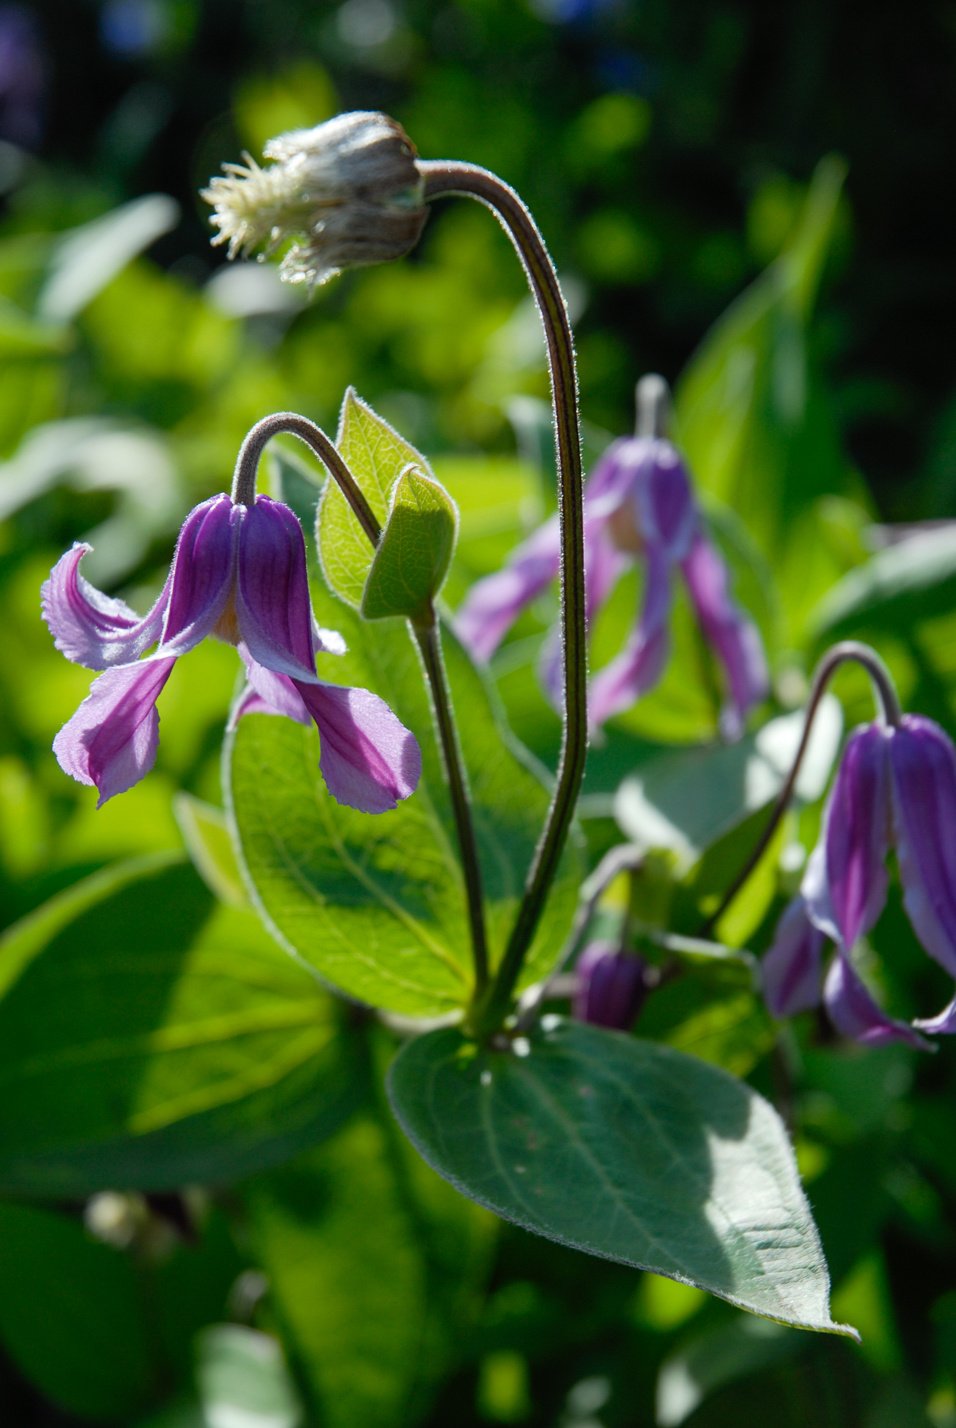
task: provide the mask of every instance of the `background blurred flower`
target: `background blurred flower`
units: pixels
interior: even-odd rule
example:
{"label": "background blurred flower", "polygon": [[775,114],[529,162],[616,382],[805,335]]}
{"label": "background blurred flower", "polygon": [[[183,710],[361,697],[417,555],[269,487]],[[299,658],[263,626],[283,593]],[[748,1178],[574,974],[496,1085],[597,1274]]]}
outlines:
{"label": "background blurred flower", "polygon": [[[671,442],[661,437],[639,436],[617,440],[599,461],[585,489],[585,556],[588,615],[592,621],[625,570],[638,562],[644,570],[643,604],[636,629],[619,656],[592,678],[590,720],[597,727],[632,705],[661,679],[670,649],[669,627],[675,570],[682,575],[705,640],[724,670],[728,690],[721,723],[728,738],[740,735],[749,710],[767,694],[769,673],[757,628],[730,598],[727,567],[706,532],[684,462]],[[558,569],[558,524],[555,516],[518,548],[504,568],[481,581],[471,590],[455,620],[457,632],[476,657],[487,661],[521,610],[556,576]],[[557,640],[549,640],[542,662],[543,681],[554,703],[560,699],[560,664]]]}
{"label": "background blurred flower", "polygon": [[956,1000],[935,1018],[909,1024],[890,1018],[876,1005],[849,956],[854,943],[872,929],[884,908],[887,890],[886,856],[891,845],[896,847],[905,911],[922,946],[956,980],[956,751],[946,733],[932,721],[917,715],[904,715],[898,726],[873,723],[856,729],[848,739],[824,816],[823,833],[808,862],[799,897],[787,907],[762,966],[764,993],[773,1015],[785,1016],[820,1002],[819,973],[822,948],[829,938],[838,949],[824,982],[822,998],[831,1020],[840,1031],[858,1041],[878,1044],[895,1039],[926,1046],[914,1027],[935,1033],[956,1033]]}

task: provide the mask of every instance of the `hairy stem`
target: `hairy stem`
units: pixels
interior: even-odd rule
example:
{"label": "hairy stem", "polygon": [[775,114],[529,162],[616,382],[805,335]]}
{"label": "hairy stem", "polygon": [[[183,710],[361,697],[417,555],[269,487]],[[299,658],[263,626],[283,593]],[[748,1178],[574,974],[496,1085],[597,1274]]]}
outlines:
{"label": "hairy stem", "polygon": [[490,172],[469,164],[439,161],[419,163],[427,201],[450,195],[466,195],[490,208],[505,229],[520,258],[541,317],[547,344],[556,440],[561,549],[561,622],[564,680],[564,715],[561,750],[553,795],[546,822],[527,875],[522,902],[498,971],[485,996],[477,999],[470,1016],[471,1029],[480,1036],[495,1030],[506,1014],[566,841],[584,770],[587,747],[587,686],[583,508],[583,480],[573,340],[566,306],[551,259],[531,214],[514,190]]}
{"label": "hairy stem", "polygon": [[836,645],[822,657],[815,672],[807,705],[803,730],[793,763],[779,794],[768,821],[746,861],[724,894],[717,908],[700,927],[698,935],[704,938],[709,935],[757,867],[770,844],[789,805],[809,742],[813,723],[827,685],[839,667],[849,661],[859,663],[866,671],[874,688],[881,716],[886,723],[894,727],[900,723],[901,710],[893,682],[886,667],[875,651],[865,644],[854,641],[845,641]]}
{"label": "hairy stem", "polygon": [[335,480],[373,547],[377,546],[381,533],[381,526],[342,457],[328,436],[311,420],[295,413],[283,412],[264,417],[250,429],[243,442],[236,461],[231,494],[234,503],[250,506],[254,503],[257,467],[265,446],[276,435],[287,433],[297,437],[313,451]]}
{"label": "hairy stem", "polygon": [[481,872],[460,747],[454,719],[450,688],[447,679],[441,647],[438,621],[433,612],[427,624],[411,623],[431,691],[434,713],[452,805],[464,877],[475,974],[474,997],[483,995],[488,982],[488,957]]}
{"label": "hairy stem", "polygon": [[[461,754],[441,652],[438,626],[433,611],[424,627],[410,621],[431,693],[433,715],[452,803],[463,869],[475,975],[475,997],[484,993],[488,980],[488,958],[480,871]],[[255,498],[255,483],[259,460],[268,441],[277,434],[290,433],[303,441],[324,464],[342,492],[374,549],[381,540],[381,526],[335,445],[315,423],[302,416],[287,411],[264,418],[250,429],[238,453],[231,494],[235,504],[253,505]]]}

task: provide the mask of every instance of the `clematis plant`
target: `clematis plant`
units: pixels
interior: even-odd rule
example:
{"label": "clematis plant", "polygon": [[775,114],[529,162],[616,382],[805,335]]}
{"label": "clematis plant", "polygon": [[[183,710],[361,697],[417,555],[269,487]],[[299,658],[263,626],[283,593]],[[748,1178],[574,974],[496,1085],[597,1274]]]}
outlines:
{"label": "clematis plant", "polygon": [[[922,1049],[929,1047],[922,1033],[947,1034],[956,1031],[956,997],[935,1017],[908,1023],[888,1016],[877,1004],[853,963],[852,949],[876,924],[885,904],[888,886],[887,856],[895,848],[905,909],[919,943],[956,980],[956,746],[937,723],[920,715],[903,713],[889,673],[874,651],[858,641],[837,644],[820,662],[813,683],[800,744],[773,811],[757,843],[705,926],[713,928],[762,859],[790,802],[823,694],[836,671],[847,661],[860,663],[869,676],[879,705],[879,718],[854,730],[847,740],[824,813],[820,839],[809,857],[799,891],[781,914],[771,946],[760,963],[760,982],[769,1010],[780,1019],[823,1004],[833,1025],[846,1036],[872,1046],[898,1040]],[[831,942],[837,949],[824,978],[822,967],[824,953]]]}
{"label": "clematis plant", "polygon": [[136,784],[153,766],[157,752],[159,717],[155,705],[178,659],[209,635],[238,646],[250,687],[236,713],[267,710],[317,725],[321,740],[320,770],[330,792],[342,803],[369,813],[383,813],[414,792],[421,771],[418,743],[379,696],[366,689],[339,687],[320,679],[315,672],[316,655],[342,651],[341,638],[316,627],[310,606],[304,539],[297,517],[286,505],[255,493],[243,462],[239,463],[232,496],[219,493],[195,507],[184,520],[165,587],[151,610],[140,618],[123,602],[97,591],[78,569],[90,546],[78,542],[60,559],[42,590],[42,611],[59,650],[73,662],[104,671],[94,682],[90,693],[56,737],[53,749],[64,772],[99,791],[99,805]]}
{"label": "clematis plant", "polygon": [[[458,621],[467,646],[487,658],[524,602],[557,575],[561,583],[561,632],[545,653],[546,683],[562,714],[562,743],[553,781],[512,743],[486,678],[461,644],[445,636],[436,602],[454,547],[458,515],[420,453],[350,392],[334,446],[308,419],[280,413],[257,424],[242,444],[231,495],[214,496],[187,516],[163,595],[145,618],[94,590],[80,575],[83,546],[65,555],[45,588],[45,615],[64,654],[103,672],[55,743],[62,765],[108,798],[141,777],[156,756],[157,697],[178,658],[208,634],[237,644],[249,676],[223,762],[228,824],[256,909],[283,944],[330,986],[376,1010],[405,1037],[387,1073],[391,1109],[414,1148],[459,1191],[505,1218],[573,1248],[698,1285],[734,1304],[802,1328],[854,1334],[831,1317],[827,1269],[785,1128],[772,1106],[738,1078],[665,1042],[626,1034],[647,988],[671,977],[665,946],[633,880],[626,916],[647,927],[649,969],[627,949],[628,929],[609,946],[593,940],[575,969],[576,1017],[547,1010],[548,989],[582,944],[600,887],[587,879],[573,824],[590,732],[652,686],[666,661],[675,582],[684,580],[704,636],[726,675],[725,732],[736,735],[767,688],[767,664],[753,624],[731,599],[727,571],[707,532],[682,459],[663,431],[666,390],[658,379],[641,387],[639,434],[611,447],[584,492],[573,338],[558,278],[533,217],[498,177],[467,163],[423,160],[388,117],[362,113],[274,139],[262,164],[231,165],[205,190],[228,253],[283,254],[282,277],[316,286],[341,267],[400,256],[416,242],[430,203],[459,194],[481,202],[500,220],[520,257],[542,320],[551,378],[558,479],[558,516],[469,597]],[[347,633],[349,686],[329,686],[314,664],[341,645],[312,620],[302,533],[290,509],[254,492],[262,443],[281,430],[305,439],[333,477],[317,506],[317,541],[325,588],[314,592],[323,620]],[[625,569],[638,562],[644,573],[644,609],[626,650],[594,679],[588,716],[587,625]],[[334,800],[300,774],[316,757],[309,722],[318,728],[320,766]],[[385,812],[373,831],[353,810]],[[652,908],[676,906],[669,889]]]}
{"label": "clematis plant", "polygon": [[821,839],[809,859],[799,895],[788,907],[761,968],[768,1007],[779,1017],[819,1004],[823,948],[832,940],[837,950],[823,983],[822,1001],[833,1024],[846,1035],[869,1045],[898,1040],[917,1046],[927,1045],[919,1033],[952,1034],[956,1029],[956,998],[936,1017],[908,1023],[887,1016],[877,1005],[853,964],[850,949],[875,926],[884,906],[888,881],[885,859],[895,846],[905,909],[920,944],[956,981],[956,750],[945,732],[931,720],[890,708],[888,719],[857,728],[847,742],[824,817]]}
{"label": "clematis plant", "polygon": [[[682,575],[703,635],[725,673],[727,696],[721,722],[727,738],[741,734],[747,715],[768,693],[767,663],[756,626],[730,598],[728,569],[706,530],[685,464],[675,446],[663,435],[669,394],[662,378],[644,377],[637,388],[638,433],[613,442],[590,476],[584,492],[585,569],[588,620],[593,621],[625,570],[639,563],[645,576],[640,620],[621,654],[591,679],[590,720],[595,728],[628,708],[660,682],[670,653],[669,625],[675,574]],[[557,576],[559,563],[558,520],[551,519],[514,552],[505,568],[485,578],[472,589],[456,618],[456,629],[477,659],[488,661],[518,615]],[[558,644],[554,637],[547,643],[542,665],[543,682],[554,703],[560,698]]]}

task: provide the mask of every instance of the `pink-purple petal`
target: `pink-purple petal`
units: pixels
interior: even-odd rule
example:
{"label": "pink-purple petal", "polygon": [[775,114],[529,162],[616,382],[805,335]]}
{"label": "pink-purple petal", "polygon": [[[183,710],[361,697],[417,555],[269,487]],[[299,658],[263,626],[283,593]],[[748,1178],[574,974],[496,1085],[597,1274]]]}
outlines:
{"label": "pink-purple petal", "polygon": [[891,733],[888,745],[895,838],[906,912],[921,944],[952,976],[956,977],[956,755],[951,741],[939,726],[923,716],[905,715],[900,726]]}
{"label": "pink-purple petal", "polygon": [[515,551],[505,567],[480,581],[473,587],[454,619],[454,628],[459,638],[477,661],[487,662],[519,614],[558,574],[560,552],[558,522],[555,515]]}
{"label": "pink-purple petal", "polygon": [[236,608],[240,635],[254,661],[278,673],[296,677],[312,678],[315,669],[312,613],[309,593],[304,538],[298,519],[287,506],[260,495],[252,507],[237,507],[238,545]]}
{"label": "pink-purple petal", "polygon": [[769,685],[769,676],[763,645],[756,627],[730,597],[727,567],[713,543],[698,531],[681,566],[689,594],[704,637],[723,667],[726,677],[729,697],[723,715],[724,731],[728,738],[740,736],[748,712],[767,695]]}
{"label": "pink-purple petal", "polygon": [[918,1019],[914,1021],[913,1026],[932,1035],[943,1035],[956,1034],[956,996],[936,1017],[926,1019]]}
{"label": "pink-purple petal", "polygon": [[235,707],[230,720],[230,728],[234,727],[242,715],[250,713],[262,713],[285,716],[305,725],[312,724],[312,718],[292,680],[286,675],[275,673],[252,659],[250,651],[241,643],[238,648],[245,665],[249,687]]}
{"label": "pink-purple petal", "polygon": [[177,659],[155,655],[143,661],[109,669],[94,681],[90,693],[54,739],[53,749],[63,770],[81,783],[98,787],[98,807],[110,798],[131,788],[153,767],[158,741],[158,719],[155,703]]}
{"label": "pink-purple petal", "polygon": [[665,439],[635,438],[635,444],[644,441],[645,455],[635,493],[639,527],[647,544],[661,546],[670,561],[679,561],[687,555],[698,526],[699,514],[686,468],[676,448]]}
{"label": "pink-purple petal", "polygon": [[421,754],[417,741],[383,700],[369,690],[293,681],[320,734],[320,770],[331,795],[342,804],[369,813],[384,813],[415,791],[421,774]]}
{"label": "pink-purple petal", "polygon": [[573,1005],[574,1016],[579,1020],[617,1030],[630,1030],[646,997],[645,964],[642,959],[606,941],[595,941],[585,949],[578,961],[575,970],[577,982]]}
{"label": "pink-purple petal", "polygon": [[59,560],[40,591],[43,617],[51,631],[57,649],[69,660],[89,668],[100,670],[135,660],[158,639],[168,596],[168,585],[147,615],[141,618],[124,601],[102,594],[79,573],[80,560],[92,549],[87,543],[77,543]]}
{"label": "pink-purple petal", "polygon": [[[586,615],[589,627],[629,563],[629,557],[615,546],[604,529],[592,529],[585,525],[585,559]],[[554,627],[545,638],[539,663],[539,678],[550,701],[556,708],[560,708],[563,691],[563,666],[560,628]]]}
{"label": "pink-purple petal", "polygon": [[662,550],[652,549],[648,553],[646,581],[639,625],[622,653],[596,675],[592,681],[589,704],[589,717],[592,728],[598,727],[615,715],[630,707],[660,680],[668,657],[670,646],[668,623],[671,599],[670,564]]}
{"label": "pink-purple petal", "polygon": [[227,495],[219,494],[189,511],[180,532],[170,573],[168,602],[160,645],[163,653],[183,654],[213,632],[227,614],[234,588],[235,544],[233,515],[236,510]]}
{"label": "pink-purple petal", "polygon": [[888,1017],[879,1007],[854,968],[846,951],[839,947],[828,973],[824,987],[824,1001],[830,1020],[843,1035],[866,1045],[882,1045],[894,1042],[904,1042],[918,1049],[931,1049],[930,1044],[908,1023]]}
{"label": "pink-purple petal", "polygon": [[848,948],[874,925],[884,905],[887,887],[886,858],[889,839],[889,777],[887,731],[880,725],[873,724],[857,728],[848,739],[825,813],[824,847],[827,891],[838,941]]}
{"label": "pink-purple petal", "polygon": [[803,896],[798,896],[791,901],[779,920],[771,947],[761,960],[760,973],[763,996],[772,1016],[782,1019],[819,1005],[821,997],[821,963],[826,937],[809,919]]}

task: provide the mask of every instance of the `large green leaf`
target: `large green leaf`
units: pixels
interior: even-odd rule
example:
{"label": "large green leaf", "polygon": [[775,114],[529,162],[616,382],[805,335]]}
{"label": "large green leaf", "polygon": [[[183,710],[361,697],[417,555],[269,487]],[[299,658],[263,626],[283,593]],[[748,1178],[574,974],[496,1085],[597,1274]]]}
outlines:
{"label": "large green leaf", "polygon": [[227,1181],[264,1164],[275,1163],[329,1132],[351,1104],[353,1072],[349,1040],[339,1034],[335,1006],[310,975],[273,944],[251,912],[218,905],[191,868],[167,859],[110,870],[72,888],[9,932],[0,951],[0,1081],[5,1109],[0,1128],[0,1190],[43,1196],[80,1196],[102,1188],[164,1188],[192,1182]]}
{"label": "large green leaf", "polygon": [[51,1400],[72,1413],[99,1421],[128,1422],[130,1413],[145,1406],[155,1387],[155,1344],[151,1344],[140,1275],[132,1259],[90,1237],[79,1220],[27,1206],[0,1203],[0,1280],[5,1288],[0,1300],[0,1342],[25,1374]]}
{"label": "large green leaf", "polygon": [[[418,791],[393,811],[373,817],[336,804],[319,776],[317,735],[289,721],[256,714],[243,718],[226,752],[229,797],[242,857],[257,903],[278,937],[336,987],[361,1001],[399,1013],[421,1016],[443,1014],[467,1003],[471,985],[471,957],[464,891],[451,808],[418,657],[402,621],[366,624],[320,591],[316,600],[320,623],[339,626],[350,650],[327,669],[338,683],[369,687],[388,701],[422,746],[423,770]],[[482,867],[491,962],[497,964],[516,914],[526,874],[545,816],[549,796],[540,777],[501,727],[485,681],[452,635],[444,632],[445,658],[470,785],[470,803]],[[572,849],[565,857],[526,965],[525,982],[539,978],[554,964],[570,927],[577,896],[577,859]]]}
{"label": "large green leaf", "polygon": [[425,1159],[463,1193],[524,1228],[578,1249],[698,1286],[739,1306],[793,1326],[853,1335],[830,1318],[826,1264],[784,1127],[772,1107],[749,1087],[716,1068],[665,1046],[549,1016],[528,1042],[518,1042],[511,1051],[481,1049],[447,1028],[409,1042],[390,1068],[389,1089],[397,1119]]}
{"label": "large green leaf", "polygon": [[[428,464],[423,457],[349,388],[342,405],[336,445],[378,520],[384,525],[388,514],[391,491],[403,470],[412,465],[430,476]],[[317,511],[316,542],[324,574],[331,588],[355,608],[359,608],[373,557],[373,548],[334,480],[328,479]]]}

